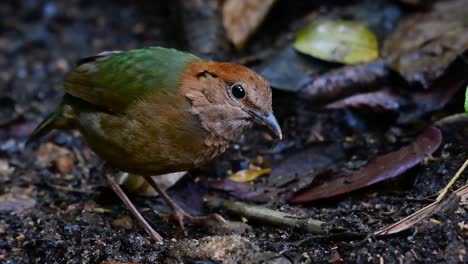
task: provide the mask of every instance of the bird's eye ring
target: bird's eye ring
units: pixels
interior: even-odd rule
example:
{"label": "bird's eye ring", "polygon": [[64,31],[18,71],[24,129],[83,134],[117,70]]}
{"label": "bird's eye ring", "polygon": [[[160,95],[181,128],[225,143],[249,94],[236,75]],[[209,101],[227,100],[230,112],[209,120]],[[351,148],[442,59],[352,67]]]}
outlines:
{"label": "bird's eye ring", "polygon": [[238,99],[240,99],[244,98],[246,94],[244,89],[242,85],[238,84],[234,84],[231,88],[231,92],[234,97]]}

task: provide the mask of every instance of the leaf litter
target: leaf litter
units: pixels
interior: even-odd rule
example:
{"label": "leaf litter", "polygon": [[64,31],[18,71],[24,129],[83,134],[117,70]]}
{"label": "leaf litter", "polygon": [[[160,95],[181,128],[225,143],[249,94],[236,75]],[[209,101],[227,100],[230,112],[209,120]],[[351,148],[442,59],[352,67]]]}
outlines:
{"label": "leaf litter", "polygon": [[324,182],[319,185],[303,190],[289,199],[289,202],[296,204],[299,203],[304,203],[340,195],[354,191],[400,175],[409,169],[415,166],[424,160],[426,156],[431,154],[438,149],[442,141],[442,135],[439,129],[435,127],[429,127],[418,136],[414,142],[407,146],[403,147],[397,151],[385,154],[378,157],[365,166],[356,171],[342,177],[337,178]]}
{"label": "leaf litter", "polygon": [[[82,166],[77,152],[87,157],[88,150],[74,132],[58,132],[48,139],[61,148],[72,149],[77,161],[73,173],[57,174],[52,162],[45,165],[38,164],[30,150],[22,148],[23,136],[14,133],[20,125],[38,121],[41,113],[49,109],[60,95],[58,87],[67,65],[72,65],[75,59],[107,49],[129,49],[154,44],[184,48],[210,58],[234,58],[270,49],[273,56],[282,52],[272,42],[279,31],[291,36],[305,22],[299,17],[286,18],[296,21],[301,20],[298,27],[270,29],[279,20],[284,20],[290,6],[305,4],[296,2],[276,3],[282,8],[276,8],[238,54],[232,53],[223,42],[219,11],[220,5],[212,5],[215,1],[182,1],[182,9],[170,8],[171,3],[145,2],[138,6],[122,2],[104,5],[98,2],[90,4],[32,1],[19,10],[4,2],[0,11],[8,25],[19,24],[20,34],[6,27],[0,43],[6,49],[6,56],[0,56],[0,90],[4,95],[15,99],[16,106],[25,109],[24,116],[0,130],[0,154],[12,172],[0,185],[0,191],[5,194],[15,186],[32,187],[36,205],[21,214],[0,213],[0,218],[9,226],[3,230],[0,254],[16,261],[24,259],[52,262],[59,259],[73,263],[81,263],[83,259],[92,259],[98,262],[113,259],[117,262],[154,263],[166,259],[171,248],[183,244],[178,241],[169,241],[160,247],[150,246],[142,230],[135,226],[131,230],[125,222],[120,229],[111,225],[112,221],[127,213],[108,191],[98,173],[95,156],[88,154],[90,162]],[[284,212],[319,219],[334,226],[365,234],[378,230],[412,213],[450,177],[458,160],[467,158],[462,147],[466,138],[462,125],[443,138],[448,140],[432,161],[407,174],[416,177],[416,183],[400,182],[395,192],[367,192],[366,198],[351,196],[335,202],[324,200],[316,206],[292,206],[285,203],[285,197],[320,175],[331,175],[360,167],[378,153],[384,153],[411,142],[408,136],[430,123],[435,116],[426,115],[403,126],[376,114],[379,123],[373,123],[350,111],[327,111],[310,109],[342,97],[389,87],[380,83],[379,78],[386,77],[401,90],[418,90],[418,81],[409,83],[397,71],[375,67],[378,78],[365,78],[367,85],[363,90],[346,91],[339,96],[302,105],[297,98],[274,91],[275,113],[285,129],[285,150],[261,154],[272,163],[272,173],[249,184],[251,189],[271,188],[276,192],[263,206]],[[331,249],[336,248],[341,258],[351,263],[374,259],[390,263],[405,260],[417,262],[439,262],[463,259],[463,251],[467,245],[460,228],[466,215],[462,213],[447,215],[447,221],[424,220],[417,234],[410,237],[403,235],[383,239],[371,238],[356,245],[345,240],[330,241],[328,236],[311,236],[289,229],[273,228],[257,224],[246,237],[249,245],[259,245],[262,252],[273,252],[292,262],[329,261]],[[218,161],[202,171],[193,172],[193,178],[184,178],[168,190],[177,200],[189,200],[190,208],[196,214],[206,213],[197,202],[199,196],[211,194],[233,198],[229,193],[206,190],[204,176],[220,177],[239,169],[228,161],[242,158],[247,164],[259,155],[261,133],[251,129],[238,149],[225,154],[228,169],[217,170]],[[320,79],[323,73],[345,68],[299,54],[289,45],[288,55],[276,61],[287,61],[280,70],[270,71],[269,80],[274,76],[281,77],[291,70],[301,72],[283,79],[280,87],[271,82],[273,87],[295,92],[312,80]],[[315,2],[316,9],[308,7],[307,12],[328,14],[327,5],[349,10],[345,18],[363,22],[368,17],[379,29],[368,23],[382,44],[400,19],[402,10],[396,1],[362,1],[375,4],[377,12],[355,9],[355,3],[343,5]],[[133,198],[149,221],[160,228],[168,238],[175,234],[173,226],[165,224],[148,209],[161,207],[160,198]],[[84,193],[66,192],[48,187],[47,181],[62,178],[76,186],[98,185],[97,191]],[[188,244],[196,245],[203,237],[219,246],[230,239],[224,236],[215,239],[203,230],[192,230]],[[97,208],[109,208],[110,212],[104,214],[80,209],[63,210],[77,203],[86,204],[94,200]],[[324,149],[310,146],[322,144],[333,145],[336,149],[325,153]],[[302,68],[294,68],[293,60],[306,60]],[[183,258],[188,261],[206,261],[194,258],[190,251]],[[267,64],[274,57],[269,55],[260,60]],[[405,10],[411,13],[431,11],[430,7],[425,10]],[[182,41],[178,42],[175,32],[183,32]],[[296,166],[303,157],[306,161],[303,167]],[[461,110],[444,107],[449,113]],[[442,91],[451,85],[439,86]],[[441,253],[428,256],[427,252]],[[360,87],[356,80],[352,85]],[[36,230],[51,230],[43,233]]]}

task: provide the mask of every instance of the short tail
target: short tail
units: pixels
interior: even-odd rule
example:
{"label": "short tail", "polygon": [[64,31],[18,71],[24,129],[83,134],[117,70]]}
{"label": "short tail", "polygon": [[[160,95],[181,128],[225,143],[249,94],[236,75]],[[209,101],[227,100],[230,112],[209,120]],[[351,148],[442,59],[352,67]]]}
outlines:
{"label": "short tail", "polygon": [[57,123],[62,119],[63,115],[63,105],[60,105],[57,109],[46,117],[33,131],[29,136],[26,142],[26,146],[27,145],[36,140],[44,136],[52,130],[57,127]]}

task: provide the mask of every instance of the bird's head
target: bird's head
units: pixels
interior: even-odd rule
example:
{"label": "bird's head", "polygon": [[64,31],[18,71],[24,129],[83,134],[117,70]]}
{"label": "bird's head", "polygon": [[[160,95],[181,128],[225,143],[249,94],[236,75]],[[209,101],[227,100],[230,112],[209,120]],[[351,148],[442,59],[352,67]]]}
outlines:
{"label": "bird's head", "polygon": [[198,115],[204,128],[210,132],[229,140],[237,140],[245,127],[253,123],[256,123],[262,126],[266,126],[278,140],[282,140],[282,134],[281,129],[272,111],[272,93],[268,82],[256,73],[244,66],[238,64],[222,62],[200,61],[194,61],[188,65],[182,76],[181,87],[182,94],[188,98],[191,102],[192,107],[190,111],[194,114]]}

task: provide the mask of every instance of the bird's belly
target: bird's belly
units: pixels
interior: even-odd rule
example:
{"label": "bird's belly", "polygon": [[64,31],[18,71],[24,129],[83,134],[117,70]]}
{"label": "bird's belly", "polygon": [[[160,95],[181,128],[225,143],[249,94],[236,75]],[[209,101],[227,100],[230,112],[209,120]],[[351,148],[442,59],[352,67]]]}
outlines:
{"label": "bird's belly", "polygon": [[[198,135],[199,131],[183,131],[187,130],[178,126],[172,119],[172,124],[175,125],[177,130],[169,130],[165,127],[153,125],[162,120],[153,120],[149,123],[141,120],[124,116],[118,116],[100,112],[78,114],[78,119],[79,129],[86,142],[94,152],[112,166],[120,170],[142,175],[156,175],[180,171],[189,170],[201,165],[219,153],[217,149],[209,150],[203,142],[202,136]],[[204,155],[207,151],[211,154],[209,158]]]}

